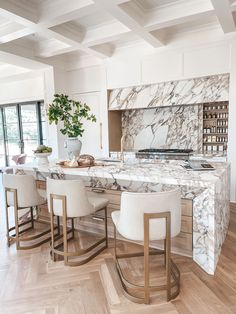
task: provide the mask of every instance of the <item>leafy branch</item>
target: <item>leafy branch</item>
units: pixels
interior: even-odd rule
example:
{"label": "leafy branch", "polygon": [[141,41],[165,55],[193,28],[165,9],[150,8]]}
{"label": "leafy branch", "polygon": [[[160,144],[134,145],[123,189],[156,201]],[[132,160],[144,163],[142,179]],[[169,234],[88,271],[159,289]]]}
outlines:
{"label": "leafy branch", "polygon": [[67,135],[69,137],[75,137],[82,136],[84,129],[82,121],[84,119],[89,120],[92,122],[96,122],[96,118],[94,114],[90,113],[90,107],[86,104],[79,101],[75,101],[71,99],[70,100],[68,95],[60,94],[55,94],[53,102],[49,106],[47,114],[49,119],[49,124],[55,123],[56,125],[61,121],[63,122],[63,126],[60,130],[63,135]]}

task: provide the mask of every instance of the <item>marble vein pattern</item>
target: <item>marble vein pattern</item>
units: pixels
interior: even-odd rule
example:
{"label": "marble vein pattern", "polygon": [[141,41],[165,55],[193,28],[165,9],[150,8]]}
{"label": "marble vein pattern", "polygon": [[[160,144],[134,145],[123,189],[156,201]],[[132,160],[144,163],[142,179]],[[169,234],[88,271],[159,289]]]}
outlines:
{"label": "marble vein pattern", "polygon": [[109,96],[109,110],[123,110],[127,109],[150,108],[196,104],[208,102],[225,101],[229,100],[229,74],[218,75],[196,78],[186,80],[172,81],[149,85],[145,85],[115,89],[111,90]]}
{"label": "marble vein pattern", "polygon": [[116,164],[106,164],[90,168],[74,169],[62,169],[54,166],[50,167],[33,166],[27,165],[17,166],[18,169],[22,169],[26,172],[33,173],[38,180],[55,174],[60,174],[59,179],[69,179],[82,177],[88,187],[98,187],[107,189],[145,192],[166,190],[179,187],[183,198],[188,198],[193,200],[193,258],[195,262],[209,274],[214,274],[217,263],[224,240],[227,232],[229,221],[229,197],[230,165],[227,163],[211,163],[215,167],[215,171],[188,171],[182,167],[182,161],[159,161],[158,163],[147,164],[143,163],[118,165]]}
{"label": "marble vein pattern", "polygon": [[122,134],[124,134],[124,147],[125,151],[156,147],[161,148],[171,148],[192,149],[196,152],[200,152],[202,149],[202,136],[203,120],[202,105],[195,105],[193,106],[180,106],[161,108],[146,109],[126,110],[122,112]]}

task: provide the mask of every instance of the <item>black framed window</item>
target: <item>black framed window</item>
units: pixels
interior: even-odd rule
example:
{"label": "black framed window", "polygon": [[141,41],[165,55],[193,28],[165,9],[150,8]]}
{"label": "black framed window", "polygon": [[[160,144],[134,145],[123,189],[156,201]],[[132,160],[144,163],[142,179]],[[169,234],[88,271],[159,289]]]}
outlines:
{"label": "black framed window", "polygon": [[41,100],[36,102],[20,103],[18,104],[4,105],[0,107],[0,166],[8,166],[14,163],[11,158],[15,155],[23,153],[27,154],[27,161],[33,160],[33,151],[39,144],[43,144],[46,139],[46,128],[44,104]]}

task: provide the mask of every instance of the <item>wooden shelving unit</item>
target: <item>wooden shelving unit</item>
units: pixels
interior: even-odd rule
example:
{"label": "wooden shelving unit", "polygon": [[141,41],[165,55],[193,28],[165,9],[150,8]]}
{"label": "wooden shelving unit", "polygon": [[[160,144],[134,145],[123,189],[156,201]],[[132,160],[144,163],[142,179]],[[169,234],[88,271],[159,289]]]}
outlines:
{"label": "wooden shelving unit", "polygon": [[213,103],[207,103],[203,105],[203,152],[211,153],[218,152],[226,153],[227,149],[228,135],[228,102],[217,102]]}

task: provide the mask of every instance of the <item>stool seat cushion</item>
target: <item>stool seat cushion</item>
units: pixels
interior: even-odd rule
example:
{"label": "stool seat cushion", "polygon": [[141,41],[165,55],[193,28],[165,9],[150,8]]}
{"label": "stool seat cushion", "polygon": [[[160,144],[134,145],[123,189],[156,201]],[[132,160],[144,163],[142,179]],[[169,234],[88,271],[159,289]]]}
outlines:
{"label": "stool seat cushion", "polygon": [[[5,188],[12,189],[17,191],[17,207],[20,208],[27,208],[42,205],[46,203],[46,201],[38,192],[36,185],[35,178],[31,175],[20,175],[8,174],[4,174],[3,177],[3,185]],[[10,206],[14,206],[14,196],[13,192],[9,191],[7,191],[7,205]]]}
{"label": "stool seat cushion", "polygon": [[94,211],[97,211],[102,209],[108,205],[108,200],[104,198],[94,197],[88,197],[89,202],[93,207]]}
{"label": "stool seat cushion", "polygon": [[70,218],[81,217],[86,216],[92,214],[96,211],[101,209],[107,206],[109,200],[102,198],[96,197],[88,197],[84,184],[83,180],[79,179],[75,180],[58,180],[47,178],[47,189],[48,201],[49,205],[48,207],[50,212],[51,207],[55,216],[63,216],[63,197],[65,200],[66,217]]}
{"label": "stool seat cushion", "polygon": [[[112,212],[112,219],[119,233],[127,239],[137,241],[144,241],[144,214],[159,214],[167,212],[170,213],[171,219],[170,228],[171,226],[171,237],[174,237],[179,234],[181,227],[181,198],[180,189],[157,192],[137,193],[139,192],[123,192],[121,196],[121,207],[120,211]],[[162,240],[166,238],[166,219],[161,217],[149,219],[149,234],[150,240]]]}

